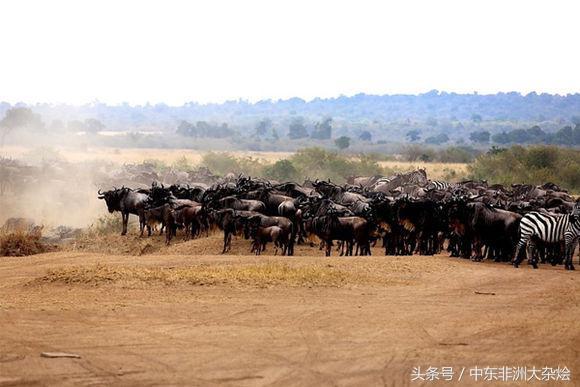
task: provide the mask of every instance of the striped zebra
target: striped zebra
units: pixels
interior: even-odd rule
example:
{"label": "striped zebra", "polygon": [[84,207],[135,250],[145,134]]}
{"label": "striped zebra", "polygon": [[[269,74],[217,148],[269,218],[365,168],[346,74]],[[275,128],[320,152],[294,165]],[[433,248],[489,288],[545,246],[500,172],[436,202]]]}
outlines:
{"label": "striped zebra", "polygon": [[575,250],[578,239],[580,235],[580,200],[575,205],[571,216],[570,217],[571,220],[564,234],[565,246],[566,246],[565,251],[565,268],[568,270],[575,270],[572,262],[573,258],[573,254]]}
{"label": "striped zebra", "polygon": [[374,182],[374,184],[375,186],[381,184],[386,184],[392,181],[393,179],[393,177],[382,177],[378,179]]}
{"label": "striped zebra", "polygon": [[448,182],[444,181],[431,180],[427,186],[426,188],[429,189],[442,190],[446,190],[453,186],[453,184]]}
{"label": "striped zebra", "polygon": [[518,258],[523,247],[527,252],[528,260],[536,270],[537,268],[537,258],[533,257],[531,249],[533,245],[532,237],[536,238],[547,243],[551,243],[564,242],[564,235],[571,221],[571,214],[557,214],[534,212],[530,212],[523,216],[520,223],[520,236],[512,263],[517,268],[522,259]]}

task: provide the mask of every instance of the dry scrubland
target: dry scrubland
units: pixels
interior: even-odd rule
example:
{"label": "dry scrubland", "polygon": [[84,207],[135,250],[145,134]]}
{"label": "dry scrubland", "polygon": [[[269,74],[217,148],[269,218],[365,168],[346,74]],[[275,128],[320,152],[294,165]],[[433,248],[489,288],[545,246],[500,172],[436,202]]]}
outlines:
{"label": "dry scrubland", "polygon": [[[188,162],[192,164],[199,164],[202,160],[204,152],[188,149],[137,148],[118,148],[96,147],[88,147],[83,149],[63,147],[51,147],[66,159],[73,162],[77,162],[99,160],[104,160],[115,163],[139,163],[149,160],[158,160],[170,165],[185,157]],[[251,156],[258,159],[269,162],[273,162],[287,157],[293,153],[289,152],[268,152],[246,151],[227,152],[236,157]],[[33,149],[21,146],[5,146],[2,151],[3,155],[18,158],[26,157]]]}
{"label": "dry scrubland", "polygon": [[[478,263],[441,256],[384,257],[377,247],[372,257],[326,257],[316,248],[297,246],[297,257],[249,256],[247,240],[235,239],[231,255],[216,255],[222,243],[220,234],[184,242],[179,236],[171,246],[164,247],[163,237],[137,238],[134,229],[132,235],[85,235],[61,251],[27,257],[5,257],[0,260],[0,347],[0,385],[217,385],[240,386],[267,385],[420,385],[409,381],[414,366],[464,367],[481,366],[568,366],[576,379],[580,364],[579,300],[580,283],[577,274],[543,265],[535,271],[526,267],[516,270],[505,264]],[[43,351],[62,351],[80,355],[80,359],[48,359],[39,356]],[[461,385],[474,385],[468,379]]]}
{"label": "dry scrubland", "polygon": [[[173,165],[177,163],[185,163],[191,165],[199,165],[202,161],[205,152],[187,149],[132,148],[122,148],[90,147],[85,149],[52,147],[51,149],[68,161],[79,162],[99,160],[115,163],[140,163],[153,160],[161,162],[167,165]],[[378,161],[380,167],[395,171],[407,171],[419,168],[425,168],[430,178],[435,179],[462,178],[468,175],[468,163],[451,163],[411,161]],[[289,152],[234,151],[227,153],[237,158],[251,157],[264,163],[273,163],[280,160],[289,158],[293,153]],[[5,146],[1,155],[22,159],[29,156],[36,150],[20,146]]]}

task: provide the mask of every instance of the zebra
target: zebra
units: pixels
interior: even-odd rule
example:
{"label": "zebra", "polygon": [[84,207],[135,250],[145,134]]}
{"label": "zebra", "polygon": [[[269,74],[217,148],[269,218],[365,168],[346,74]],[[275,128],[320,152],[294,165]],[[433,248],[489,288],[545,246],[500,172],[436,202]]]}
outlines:
{"label": "zebra", "polygon": [[389,183],[395,178],[393,177],[382,177],[378,179],[374,182],[374,185],[385,184]]}
{"label": "zebra", "polygon": [[532,236],[544,242],[551,243],[564,242],[564,235],[571,221],[571,214],[554,214],[535,212],[529,212],[522,217],[520,224],[520,236],[512,262],[516,269],[522,260],[519,257],[521,249],[527,247],[527,255],[530,263],[534,269],[538,269],[537,260],[531,253],[531,248],[533,244]]}
{"label": "zebra", "polygon": [[575,270],[572,260],[573,260],[573,255],[578,239],[580,235],[580,201],[577,201],[572,212],[570,216],[570,222],[564,234],[565,246],[565,266],[566,270]]}
{"label": "zebra", "polygon": [[443,190],[447,190],[452,187],[454,186],[454,184],[444,181],[431,180],[427,185],[426,188],[428,189]]}

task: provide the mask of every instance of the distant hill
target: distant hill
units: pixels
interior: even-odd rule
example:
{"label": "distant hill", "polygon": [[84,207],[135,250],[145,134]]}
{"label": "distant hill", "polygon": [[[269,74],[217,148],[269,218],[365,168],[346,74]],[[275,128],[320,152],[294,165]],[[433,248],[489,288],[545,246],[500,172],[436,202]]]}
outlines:
{"label": "distant hill", "polygon": [[[495,138],[499,144],[528,137],[537,142],[543,141],[555,143],[548,135],[562,129],[580,124],[580,94],[559,95],[530,93],[525,95],[515,92],[488,95],[451,93],[434,91],[418,95],[375,95],[359,94],[349,97],[345,96],[307,101],[297,98],[276,101],[268,100],[252,103],[242,100],[211,104],[187,103],[181,106],[170,106],[163,104],[133,106],[128,104],[110,105],[98,102],[80,106],[45,104],[32,105],[0,103],[0,120],[13,106],[28,107],[42,118],[47,128],[82,128],[82,122],[93,122],[92,126],[109,131],[159,131],[195,137],[211,136],[225,138],[238,136],[251,140],[254,133],[264,138],[289,138],[293,140],[309,137],[315,140],[334,139],[343,135],[369,142],[397,141],[433,144],[474,142],[484,143]],[[520,132],[531,128],[542,135],[521,136]]]}

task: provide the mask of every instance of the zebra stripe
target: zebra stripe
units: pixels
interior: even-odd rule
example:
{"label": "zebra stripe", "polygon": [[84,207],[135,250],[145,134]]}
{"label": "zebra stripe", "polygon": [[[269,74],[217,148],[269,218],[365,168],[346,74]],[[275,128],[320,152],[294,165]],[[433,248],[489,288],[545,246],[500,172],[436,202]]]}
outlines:
{"label": "zebra stripe", "polygon": [[[548,214],[536,212],[531,212],[524,215],[520,222],[520,236],[513,261],[516,268],[520,261],[518,257],[521,249],[529,246],[531,237],[535,237],[544,242],[551,243],[560,242],[564,242],[564,235],[570,223],[571,215],[567,214],[563,215],[557,214]],[[528,258],[533,266],[537,269],[537,263],[530,255]]]}
{"label": "zebra stripe", "polygon": [[551,243],[559,242],[564,240],[564,234],[570,222],[570,215],[551,214],[547,214],[536,212],[530,212],[521,219],[520,228],[520,239],[517,245],[521,248],[526,244],[533,235],[544,242]]}
{"label": "zebra stripe", "polygon": [[575,270],[572,262],[572,258],[578,239],[580,235],[580,202],[577,202],[574,207],[572,214],[570,222],[564,233],[565,247],[565,269]]}
{"label": "zebra stripe", "polygon": [[453,186],[452,185],[451,183],[445,181],[441,181],[431,180],[427,187],[430,188],[438,190],[446,190]]}
{"label": "zebra stripe", "polygon": [[390,182],[394,179],[393,178],[383,177],[381,178],[379,178],[374,184],[376,185],[381,184],[385,184]]}

